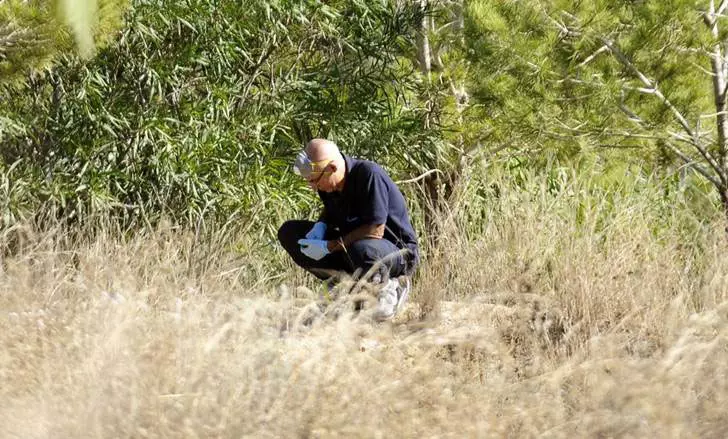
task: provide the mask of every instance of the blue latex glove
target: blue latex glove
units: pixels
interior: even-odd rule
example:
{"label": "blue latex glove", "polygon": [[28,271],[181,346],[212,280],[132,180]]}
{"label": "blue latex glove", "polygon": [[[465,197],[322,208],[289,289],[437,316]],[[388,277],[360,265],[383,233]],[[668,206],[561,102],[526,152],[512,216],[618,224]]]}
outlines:
{"label": "blue latex glove", "polygon": [[327,227],[326,223],[320,222],[316,222],[312,228],[305,236],[306,239],[318,240],[322,240],[324,238]]}
{"label": "blue latex glove", "polygon": [[315,239],[302,239],[297,241],[301,248],[301,252],[310,258],[316,260],[320,260],[325,256],[330,253],[327,247],[327,241]]}

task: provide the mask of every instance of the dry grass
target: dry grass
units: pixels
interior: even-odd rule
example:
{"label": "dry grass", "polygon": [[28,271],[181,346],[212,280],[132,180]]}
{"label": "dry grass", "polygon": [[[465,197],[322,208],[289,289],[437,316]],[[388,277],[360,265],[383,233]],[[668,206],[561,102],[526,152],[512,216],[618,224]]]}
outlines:
{"label": "dry grass", "polygon": [[[728,432],[728,258],[722,237],[710,238],[710,227],[697,227],[688,240],[682,230],[654,229],[655,210],[644,198],[632,197],[589,203],[581,196],[551,196],[536,187],[531,192],[509,193],[489,208],[477,234],[464,233],[469,207],[458,203],[442,221],[440,247],[431,249],[418,277],[411,306],[392,324],[376,325],[341,308],[345,297],[321,313],[315,284],[282,262],[281,255],[259,247],[246,234],[227,247],[214,240],[200,244],[197,236],[164,228],[124,240],[106,235],[69,245],[61,232],[6,231],[3,237],[24,236],[13,255],[2,260],[0,308],[0,437],[504,437],[725,437]],[[583,216],[569,214],[576,204],[582,204]],[[430,309],[437,301],[439,318]],[[607,216],[608,226],[595,224]]]}

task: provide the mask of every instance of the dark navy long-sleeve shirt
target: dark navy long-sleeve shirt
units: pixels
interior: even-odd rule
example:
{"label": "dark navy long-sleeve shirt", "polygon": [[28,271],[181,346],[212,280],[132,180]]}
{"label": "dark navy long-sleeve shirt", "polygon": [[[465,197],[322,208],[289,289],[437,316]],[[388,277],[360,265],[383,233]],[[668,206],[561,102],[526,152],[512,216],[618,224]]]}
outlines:
{"label": "dark navy long-sleeve shirt", "polygon": [[345,178],[343,190],[339,192],[318,192],[324,206],[322,220],[330,226],[338,227],[342,236],[363,225],[385,225],[384,238],[390,241],[400,248],[408,248],[417,252],[417,238],[410,220],[404,197],[399,189],[382,167],[372,161],[355,159],[344,155],[345,167]]}

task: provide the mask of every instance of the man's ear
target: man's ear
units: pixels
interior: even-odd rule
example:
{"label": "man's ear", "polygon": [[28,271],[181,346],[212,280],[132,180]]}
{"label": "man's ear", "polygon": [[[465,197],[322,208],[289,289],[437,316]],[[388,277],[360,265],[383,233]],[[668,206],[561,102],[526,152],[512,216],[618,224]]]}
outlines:
{"label": "man's ear", "polygon": [[331,173],[335,173],[339,168],[338,163],[335,161],[333,161],[328,164]]}

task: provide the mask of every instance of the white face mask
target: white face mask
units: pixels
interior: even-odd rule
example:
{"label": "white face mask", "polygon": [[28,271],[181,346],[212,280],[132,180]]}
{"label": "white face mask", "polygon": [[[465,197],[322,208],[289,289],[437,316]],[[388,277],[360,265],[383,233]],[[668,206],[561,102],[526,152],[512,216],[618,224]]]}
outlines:
{"label": "white face mask", "polygon": [[326,159],[312,162],[305,152],[301,150],[294,161],[293,168],[294,173],[301,176],[306,179],[309,180],[312,173],[321,172],[327,165],[333,161],[333,159]]}
{"label": "white face mask", "polygon": [[313,171],[313,164],[309,158],[304,151],[298,153],[293,165],[293,169],[294,173],[301,176],[307,180]]}

